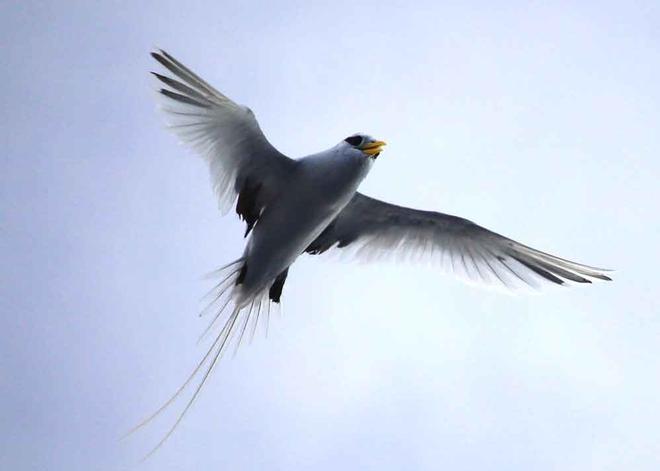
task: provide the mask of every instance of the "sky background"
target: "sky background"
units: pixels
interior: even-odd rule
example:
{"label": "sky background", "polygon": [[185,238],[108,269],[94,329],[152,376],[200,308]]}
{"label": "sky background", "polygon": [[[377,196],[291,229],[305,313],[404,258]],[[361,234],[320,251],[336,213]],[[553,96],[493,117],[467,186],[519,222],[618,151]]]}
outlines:
{"label": "sky background", "polygon": [[[1,2],[0,49],[4,85],[0,100],[0,468],[15,470],[281,470],[304,469],[656,470],[660,468],[660,301],[657,294],[660,230],[660,4],[656,2],[382,2]],[[613,282],[518,298],[469,287],[431,268],[391,264],[364,265],[305,255],[292,268],[284,292],[284,314],[272,320],[268,339],[258,336],[234,358],[225,358],[177,432],[156,455],[141,465],[139,461],[171,424],[171,413],[123,442],[118,438],[176,390],[206,349],[195,341],[207,323],[197,317],[210,284],[201,275],[241,255],[243,227],[234,216],[218,214],[205,165],[162,128],[147,72],[158,68],[147,52],[155,45],[166,49],[232,98],[251,107],[272,144],[294,158],[327,148],[354,132],[364,131],[389,143],[361,190],[387,201],[457,214],[534,247],[589,264],[617,269]]]}

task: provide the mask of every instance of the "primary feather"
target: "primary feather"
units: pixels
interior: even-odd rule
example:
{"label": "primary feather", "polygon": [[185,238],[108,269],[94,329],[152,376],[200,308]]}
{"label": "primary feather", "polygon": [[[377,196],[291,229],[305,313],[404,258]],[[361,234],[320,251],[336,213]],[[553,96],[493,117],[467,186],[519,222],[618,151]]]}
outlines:
{"label": "primary feather", "polygon": [[[251,110],[234,102],[215,89],[167,53],[161,50],[151,53],[153,57],[180,80],[157,73],[152,74],[164,85],[159,90],[161,105],[170,128],[182,141],[192,147],[208,162],[213,186],[218,198],[221,211],[226,212],[239,194],[248,194],[237,208],[239,215],[246,219],[251,219],[251,226],[255,223],[254,218],[273,197],[281,190],[294,165],[294,161],[282,154],[269,143],[260,128]],[[246,199],[250,200],[248,206],[244,203]]]}
{"label": "primary feather", "polygon": [[564,286],[565,282],[590,283],[592,279],[609,280],[605,270],[570,261],[536,250],[484,228],[466,219],[437,212],[416,210],[391,204],[357,193],[351,201],[328,227],[307,249],[307,253],[318,254],[333,248],[352,248],[357,257],[364,260],[370,260],[397,255],[417,261],[435,261],[447,269],[472,281],[515,289],[523,286],[539,287],[538,281]]}

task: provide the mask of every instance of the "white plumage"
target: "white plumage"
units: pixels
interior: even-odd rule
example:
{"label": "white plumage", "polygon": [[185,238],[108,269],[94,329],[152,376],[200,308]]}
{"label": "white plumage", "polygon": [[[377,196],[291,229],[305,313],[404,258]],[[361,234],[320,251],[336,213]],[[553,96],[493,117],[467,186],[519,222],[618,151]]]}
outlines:
{"label": "white plumage", "polygon": [[225,315],[224,324],[205,356],[176,394],[144,424],[174,400],[202,370],[202,377],[183,411],[161,443],[170,435],[194,400],[223,351],[235,335],[238,345],[251,322],[253,333],[262,312],[269,314],[272,303],[278,303],[289,268],[302,253],[318,254],[330,250],[347,248],[360,258],[367,260],[397,255],[416,260],[435,261],[443,268],[473,281],[512,289],[550,284],[561,285],[610,279],[605,270],[569,261],[534,249],[497,234],[460,217],[397,206],[359,194],[356,189],[369,171],[385,144],[366,135],[352,135],[329,150],[296,160],[284,156],[267,141],[250,109],[233,102],[167,53],[161,50],[151,55],[173,75],[154,74],[162,84],[159,94],[169,127],[208,162],[221,210],[225,213],[236,200],[236,211],[246,223],[249,238],[243,256],[218,271],[221,279],[212,295],[211,306],[217,310],[207,332]]}

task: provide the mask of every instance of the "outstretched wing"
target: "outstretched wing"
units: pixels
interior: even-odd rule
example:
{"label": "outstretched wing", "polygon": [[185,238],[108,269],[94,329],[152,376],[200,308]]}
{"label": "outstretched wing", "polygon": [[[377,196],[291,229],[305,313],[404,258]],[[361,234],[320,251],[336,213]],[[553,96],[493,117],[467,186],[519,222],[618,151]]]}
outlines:
{"label": "outstretched wing", "polygon": [[170,129],[176,133],[181,140],[192,147],[209,163],[214,189],[218,196],[220,208],[225,213],[238,195],[236,211],[247,223],[246,236],[253,227],[267,203],[273,199],[286,184],[295,162],[278,151],[269,143],[260,128],[251,110],[234,102],[218,91],[166,52],[160,50],[150,54],[170,72],[172,76],[151,72],[162,84],[159,93]]}
{"label": "outstretched wing", "polygon": [[371,259],[394,254],[422,261],[435,260],[451,271],[473,281],[504,286],[511,289],[522,286],[538,287],[538,281],[561,285],[567,282],[590,283],[592,279],[611,280],[603,272],[607,271],[566,260],[531,248],[495,233],[463,218],[436,212],[417,210],[394,205],[356,193],[352,200],[326,229],[305,251],[314,254],[322,253],[333,247],[352,247],[360,259]]}

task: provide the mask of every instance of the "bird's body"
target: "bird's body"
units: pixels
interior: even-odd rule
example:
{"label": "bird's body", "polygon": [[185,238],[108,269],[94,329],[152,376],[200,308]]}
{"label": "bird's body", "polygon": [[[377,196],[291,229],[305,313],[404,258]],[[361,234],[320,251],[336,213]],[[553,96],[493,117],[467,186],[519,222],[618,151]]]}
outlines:
{"label": "bird's body", "polygon": [[227,210],[235,201],[237,214],[246,222],[247,243],[242,256],[221,269],[213,306],[219,306],[207,331],[211,331],[222,314],[228,315],[207,353],[181,388],[153,417],[178,396],[200,371],[205,371],[191,398],[163,442],[188,410],[227,345],[238,331],[238,345],[252,317],[254,333],[262,308],[279,302],[289,268],[302,253],[317,254],[334,248],[353,247],[358,257],[368,259],[394,253],[426,261],[435,261],[446,270],[478,282],[512,289],[543,284],[561,285],[610,279],[603,270],[567,260],[537,250],[500,235],[463,218],[437,212],[406,208],[370,198],[356,191],[386,143],[361,134],[351,135],[329,150],[295,160],[281,154],[265,138],[251,110],[232,101],[164,51],[151,53],[174,77],[153,73],[163,86],[159,91],[170,128],[208,162],[214,186],[222,209]]}
{"label": "bird's body", "polygon": [[336,147],[326,151],[303,158],[297,161],[284,187],[278,195],[275,203],[265,208],[253,230],[243,255],[243,277],[240,284],[236,285],[236,302],[240,305],[244,305],[262,291],[272,286],[278,276],[284,272],[326,228],[351,199],[374,162],[356,155],[343,153]]}

